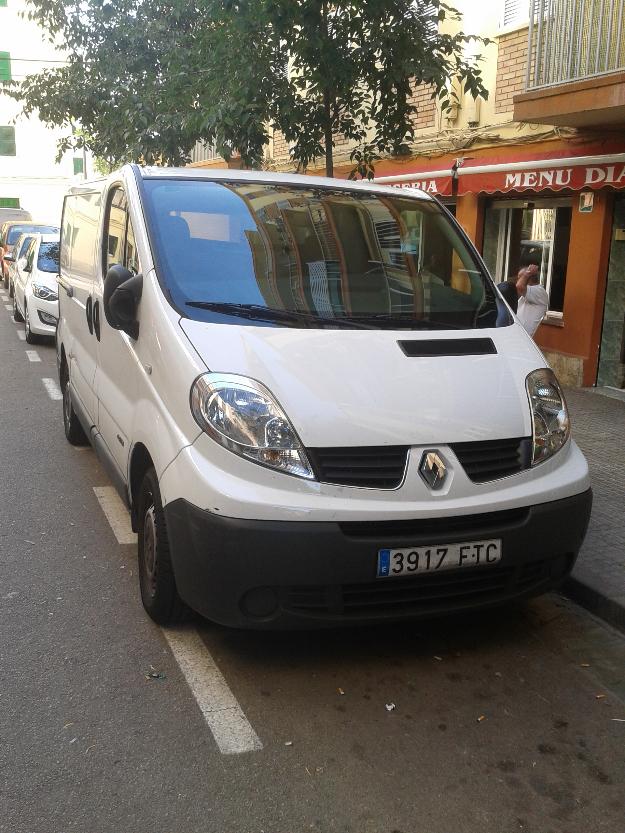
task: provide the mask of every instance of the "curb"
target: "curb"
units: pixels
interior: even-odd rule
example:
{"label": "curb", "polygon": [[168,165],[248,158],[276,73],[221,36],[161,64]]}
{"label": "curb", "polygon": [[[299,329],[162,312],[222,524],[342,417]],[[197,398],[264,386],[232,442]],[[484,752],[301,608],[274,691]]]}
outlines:
{"label": "curb", "polygon": [[615,628],[625,633],[625,605],[607,596],[590,585],[583,582],[573,576],[569,576],[560,589],[563,594]]}

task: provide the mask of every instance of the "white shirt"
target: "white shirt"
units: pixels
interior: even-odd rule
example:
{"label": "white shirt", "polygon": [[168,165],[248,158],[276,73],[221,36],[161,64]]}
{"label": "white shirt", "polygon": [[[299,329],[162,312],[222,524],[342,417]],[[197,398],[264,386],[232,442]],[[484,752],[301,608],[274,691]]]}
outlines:
{"label": "white shirt", "polygon": [[522,324],[529,334],[533,336],[548,309],[549,297],[545,289],[540,285],[528,285],[526,289],[526,295],[519,297],[517,316]]}

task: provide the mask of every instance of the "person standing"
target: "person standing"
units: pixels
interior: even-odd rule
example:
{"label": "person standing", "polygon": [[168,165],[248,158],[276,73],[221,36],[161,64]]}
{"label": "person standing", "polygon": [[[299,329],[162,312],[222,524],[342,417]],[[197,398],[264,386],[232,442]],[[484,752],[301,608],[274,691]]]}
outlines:
{"label": "person standing", "polygon": [[548,309],[549,297],[544,287],[540,285],[538,265],[531,264],[519,270],[516,282],[516,290],[519,298],[517,316],[528,333],[533,336]]}

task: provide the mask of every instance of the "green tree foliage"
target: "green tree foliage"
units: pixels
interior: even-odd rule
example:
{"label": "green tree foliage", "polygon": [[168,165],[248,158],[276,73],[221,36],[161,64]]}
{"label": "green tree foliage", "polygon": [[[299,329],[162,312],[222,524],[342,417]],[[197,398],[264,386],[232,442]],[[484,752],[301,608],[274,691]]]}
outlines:
{"label": "green tree foliage", "polygon": [[328,175],[333,175],[333,143],[339,135],[357,144],[352,156],[358,175],[371,176],[375,158],[384,153],[397,153],[412,137],[411,84],[428,83],[445,108],[449,106],[453,79],[458,79],[470,95],[486,97],[479,69],[479,57],[471,57],[465,45],[473,38],[458,31],[459,14],[439,0],[229,0],[138,0],[30,0],[30,14],[69,55],[67,65],[29,76],[20,83],[5,82],[5,91],[22,102],[26,114],[36,110],[44,122],[57,126],[81,125],[81,135],[68,133],[59,150],[87,144],[96,156],[119,163],[126,161],[185,163],[196,140],[213,143],[226,159],[238,151],[246,165],[260,165],[270,126],[280,130],[292,147],[292,158],[301,170],[324,156]]}

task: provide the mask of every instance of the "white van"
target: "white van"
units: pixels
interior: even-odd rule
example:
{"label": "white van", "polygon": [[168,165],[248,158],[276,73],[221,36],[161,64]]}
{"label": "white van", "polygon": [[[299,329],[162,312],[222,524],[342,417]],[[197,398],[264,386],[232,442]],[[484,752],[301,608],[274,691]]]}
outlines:
{"label": "white van", "polygon": [[65,199],[61,237],[57,347],[66,437],[72,444],[90,440],[129,507],[138,536],[140,589],[145,608],[156,622],[169,624],[189,606],[214,621],[237,627],[271,628],[390,620],[492,605],[546,591],[569,574],[582,543],[592,505],[587,463],[570,436],[566,403],[552,370],[496,290],[478,254],[453,218],[434,199],[420,192],[298,175],[127,167],[107,179],[74,187]]}

